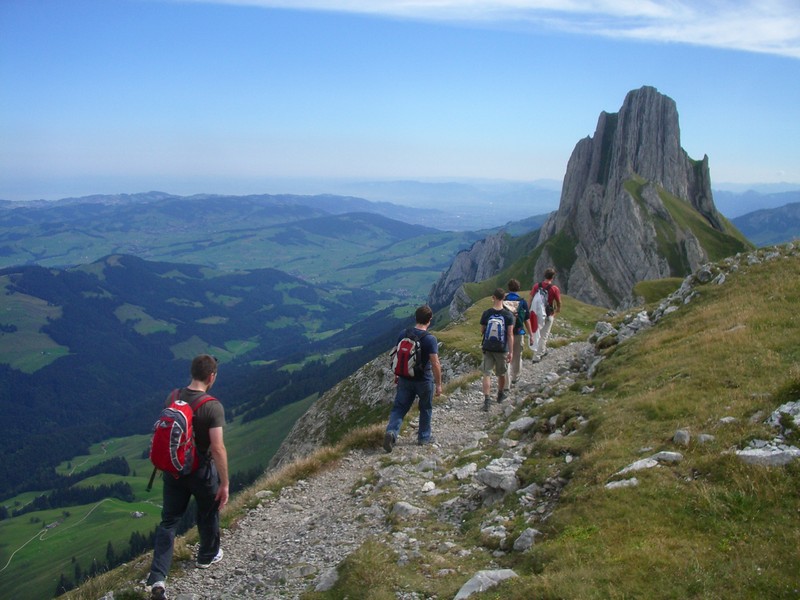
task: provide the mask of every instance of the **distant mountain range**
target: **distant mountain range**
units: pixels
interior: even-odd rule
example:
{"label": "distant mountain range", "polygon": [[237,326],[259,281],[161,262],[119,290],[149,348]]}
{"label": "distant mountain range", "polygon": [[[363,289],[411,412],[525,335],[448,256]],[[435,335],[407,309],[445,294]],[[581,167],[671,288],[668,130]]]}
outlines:
{"label": "distant mountain range", "polygon": [[797,189],[778,192],[760,192],[752,190],[737,192],[718,190],[714,190],[714,200],[718,210],[731,220],[753,212],[778,208],[794,203],[800,202],[800,185]]}
{"label": "distant mountain range", "polygon": [[777,208],[760,210],[743,215],[732,220],[735,226],[749,239],[758,246],[767,246],[800,239],[800,202],[794,202]]}
{"label": "distant mountain range", "polygon": [[[440,225],[435,211],[414,210],[387,203],[373,203],[362,199],[327,195],[316,196],[268,195],[235,197],[211,195],[184,197],[152,192],[143,194],[92,197],[0,206],[0,267],[29,264],[62,267],[84,264],[114,253],[134,255],[144,259],[201,264],[225,270],[275,268],[313,282],[390,291],[397,297],[425,298],[432,282],[458,251],[483,236],[472,232],[444,232],[429,225]],[[409,217],[430,221],[427,226],[394,219],[390,215]]]}

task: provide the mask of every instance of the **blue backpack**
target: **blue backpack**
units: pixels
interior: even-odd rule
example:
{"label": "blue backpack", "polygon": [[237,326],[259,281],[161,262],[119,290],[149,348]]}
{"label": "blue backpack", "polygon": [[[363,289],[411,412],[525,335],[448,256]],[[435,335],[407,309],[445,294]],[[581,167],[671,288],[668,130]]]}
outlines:
{"label": "blue backpack", "polygon": [[506,352],[506,321],[503,313],[494,313],[489,316],[484,334],[482,345],[482,350],[488,352]]}

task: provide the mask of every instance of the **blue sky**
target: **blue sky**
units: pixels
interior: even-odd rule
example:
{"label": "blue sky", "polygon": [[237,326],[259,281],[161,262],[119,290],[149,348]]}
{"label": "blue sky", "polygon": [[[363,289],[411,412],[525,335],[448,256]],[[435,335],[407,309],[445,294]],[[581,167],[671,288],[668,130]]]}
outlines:
{"label": "blue sky", "polygon": [[713,183],[800,182],[800,3],[795,0],[492,0],[349,0],[334,2],[323,0],[1,0],[0,5],[0,198],[12,200],[50,199],[97,193],[131,193],[156,189],[177,194],[294,192],[275,183],[285,178],[561,180],[577,140],[593,134],[600,111],[617,112],[629,90],[651,84],[678,102],[683,146],[693,159],[709,154]]}

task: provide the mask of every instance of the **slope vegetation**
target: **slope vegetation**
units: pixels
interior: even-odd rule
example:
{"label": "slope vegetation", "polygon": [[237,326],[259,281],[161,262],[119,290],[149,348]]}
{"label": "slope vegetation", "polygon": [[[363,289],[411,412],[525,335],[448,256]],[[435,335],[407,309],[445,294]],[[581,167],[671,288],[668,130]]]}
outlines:
{"label": "slope vegetation", "polygon": [[[243,531],[229,536],[231,564],[211,575],[193,570],[175,573],[175,589],[188,593],[241,585],[244,599],[284,594],[311,599],[343,598],[452,597],[477,571],[513,572],[514,578],[482,593],[481,598],[797,598],[800,536],[800,460],[770,467],[747,463],[735,452],[749,446],[766,446],[780,435],[787,452],[799,444],[797,421],[786,415],[771,425],[768,418],[781,404],[800,401],[800,252],[791,247],[765,250],[720,261],[687,278],[671,298],[612,319],[593,336],[594,346],[585,343],[586,327],[570,322],[566,311],[554,356],[527,370],[525,384],[514,391],[511,402],[482,417],[479,380],[467,374],[451,379],[434,412],[443,438],[438,447],[414,447],[413,418],[393,454],[385,456],[379,446],[388,405],[338,442],[265,476],[226,514],[229,521],[246,508],[252,518],[242,520]],[[309,540],[295,555],[296,577],[287,566],[280,579],[260,578],[262,588],[245,587],[235,563],[251,556],[281,556],[292,540],[269,537],[273,527],[267,515],[281,516],[291,537]],[[477,321],[482,305],[477,305],[459,322],[439,332],[446,372],[455,364],[476,363]],[[312,483],[323,469],[352,481],[349,503],[336,502],[338,514],[295,512],[285,509],[313,498],[313,506],[326,506],[325,486]],[[320,559],[322,547],[312,542],[323,531],[325,549],[353,542],[337,537],[335,522],[359,523],[366,522],[370,536],[345,559]],[[123,587],[139,575],[130,571],[96,584],[90,593]],[[271,560],[261,560],[244,570],[254,583],[270,566]],[[484,472],[502,467],[506,476],[501,484]],[[358,385],[350,396],[340,395],[340,402],[358,402]]]}

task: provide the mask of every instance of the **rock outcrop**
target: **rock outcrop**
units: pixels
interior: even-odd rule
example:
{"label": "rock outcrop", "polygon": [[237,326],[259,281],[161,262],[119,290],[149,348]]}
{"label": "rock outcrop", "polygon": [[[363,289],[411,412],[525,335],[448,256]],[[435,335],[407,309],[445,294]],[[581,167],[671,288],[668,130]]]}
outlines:
{"label": "rock outcrop", "polygon": [[716,210],[713,200],[707,156],[699,161],[692,160],[681,146],[678,114],[675,102],[651,86],[628,92],[619,114],[601,113],[594,136],[581,140],[575,147],[566,170],[559,209],[542,228],[540,235],[543,251],[535,266],[536,277],[553,264],[558,271],[561,290],[585,302],[612,307],[626,306],[634,303],[633,285],[643,280],[685,276],[708,261],[723,258],[709,251],[710,240],[721,241],[730,255],[749,246]]}
{"label": "rock outcrop", "polygon": [[[536,262],[532,273],[520,279],[524,287],[539,280],[548,266],[557,268],[557,283],[565,294],[595,305],[626,308],[637,302],[632,288],[640,281],[670,277],[683,277],[705,264],[753,247],[716,209],[712,195],[708,159],[692,160],[681,146],[678,114],[675,101],[649,86],[629,92],[619,113],[601,113],[594,135],[578,142],[570,158],[565,175],[559,209],[551,215],[538,233]],[[486,239],[460,255],[432,289],[430,300],[436,307],[450,303],[451,318],[460,315],[469,302],[461,284],[489,278],[512,262],[503,247]]]}
{"label": "rock outcrop", "polygon": [[[508,245],[505,234],[501,232],[477,242],[471,247],[458,253],[449,269],[441,274],[436,283],[432,286],[428,302],[430,306],[436,309],[449,304],[453,301],[455,295],[464,283],[479,281],[489,278],[504,268],[506,253]],[[451,312],[451,317],[455,318],[463,312],[456,307]]]}

